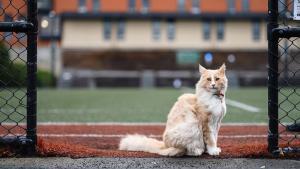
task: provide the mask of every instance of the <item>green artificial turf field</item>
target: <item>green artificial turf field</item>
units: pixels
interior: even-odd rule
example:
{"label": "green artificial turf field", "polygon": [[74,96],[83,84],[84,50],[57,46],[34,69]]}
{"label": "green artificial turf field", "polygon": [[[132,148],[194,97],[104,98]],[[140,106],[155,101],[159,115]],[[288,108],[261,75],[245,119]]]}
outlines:
{"label": "green artificial turf field", "polygon": [[[41,122],[53,121],[56,122],[60,121],[67,122],[164,122],[169,111],[175,101],[184,91],[173,89],[126,89],[106,89],[90,90],[84,89],[80,90],[39,90],[38,95],[38,110],[39,114],[38,119]],[[267,92],[265,88],[247,88],[243,89],[232,89],[228,91],[227,98],[254,106],[260,109],[260,112],[251,112],[232,106],[228,106],[228,112],[224,120],[226,122],[267,122]]]}
{"label": "green artificial turf field", "polygon": [[[168,88],[150,89],[128,88],[100,88],[98,89],[38,89],[38,121],[41,122],[165,122],[169,110],[178,97],[187,90],[179,90]],[[267,122],[267,88],[236,88],[228,90],[226,98],[250,106],[254,107],[259,110],[255,112],[228,104],[227,107],[227,114],[223,122],[263,123]],[[20,91],[12,94],[14,90],[10,88],[10,93],[6,90],[1,91],[0,104],[5,106],[1,106],[0,119],[1,122],[7,122],[16,121],[21,122],[25,120],[23,116],[25,109],[21,104],[27,100],[21,98],[25,97],[25,93]],[[284,102],[285,97],[280,97],[279,101],[282,102],[279,117],[284,117],[283,121],[288,122],[292,122],[291,117],[295,119],[299,117],[293,104],[299,102],[297,95],[292,94]],[[279,95],[288,95],[294,91],[291,89],[282,90]],[[290,109],[289,116],[285,116]]]}

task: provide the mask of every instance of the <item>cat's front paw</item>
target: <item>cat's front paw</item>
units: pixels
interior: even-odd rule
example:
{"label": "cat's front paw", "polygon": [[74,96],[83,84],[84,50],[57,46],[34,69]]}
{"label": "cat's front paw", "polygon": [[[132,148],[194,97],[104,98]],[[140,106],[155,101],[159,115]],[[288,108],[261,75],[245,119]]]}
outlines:
{"label": "cat's front paw", "polygon": [[221,151],[222,150],[218,147],[207,147],[207,153],[210,155],[219,155]]}

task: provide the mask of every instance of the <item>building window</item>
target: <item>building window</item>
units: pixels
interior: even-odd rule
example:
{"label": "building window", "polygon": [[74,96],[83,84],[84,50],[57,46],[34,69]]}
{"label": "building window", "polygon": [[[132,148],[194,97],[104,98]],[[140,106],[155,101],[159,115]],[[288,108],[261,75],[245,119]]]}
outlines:
{"label": "building window", "polygon": [[286,9],[286,1],[285,0],[282,0],[278,1],[278,11],[279,13],[285,11]]}
{"label": "building window", "polygon": [[249,0],[242,0],[242,11],[247,12],[249,11]]}
{"label": "building window", "polygon": [[93,0],[93,5],[92,9],[93,7],[93,12],[99,12],[100,8],[100,0]]}
{"label": "building window", "polygon": [[169,20],[167,23],[167,37],[169,41],[173,41],[175,38],[175,25],[174,20]]}
{"label": "building window", "polygon": [[111,21],[109,20],[104,20],[104,32],[103,30],[104,35],[103,35],[105,40],[110,40],[111,38],[111,26],[112,28]]}
{"label": "building window", "polygon": [[149,0],[142,0],[142,11],[141,12],[143,13],[147,13],[149,10]]}
{"label": "building window", "polygon": [[123,40],[125,35],[125,21],[123,20],[119,20],[117,27],[117,39],[119,40]]}
{"label": "building window", "polygon": [[196,14],[200,13],[199,6],[200,1],[199,3],[199,1],[201,0],[192,0],[192,13]]}
{"label": "building window", "polygon": [[178,12],[185,12],[185,0],[177,0],[178,6]]}
{"label": "building window", "polygon": [[128,6],[129,12],[135,12],[135,2],[136,4],[135,0],[129,0],[128,3],[129,3]]}
{"label": "building window", "polygon": [[231,13],[235,13],[236,9],[235,8],[235,0],[227,0],[228,8],[228,12]]}
{"label": "building window", "polygon": [[203,36],[204,40],[209,40],[211,35],[211,23],[209,21],[205,21],[204,23],[203,21]]}
{"label": "building window", "polygon": [[[4,36],[5,40],[11,40],[13,36],[13,32],[4,32]],[[5,14],[4,17],[4,21],[7,22],[12,22],[13,21],[13,17],[8,14]]]}
{"label": "building window", "polygon": [[260,38],[260,22],[258,21],[254,21],[252,24],[252,36],[254,41],[258,41]]}
{"label": "building window", "polygon": [[43,39],[49,39],[54,38],[52,39],[57,39],[59,38],[61,34],[60,25],[60,17],[57,15],[50,15],[52,16],[46,15],[40,15],[39,20],[39,37]]}
{"label": "building window", "polygon": [[224,38],[224,22],[219,21],[218,23],[217,21],[217,39],[219,40],[223,40]]}
{"label": "building window", "polygon": [[155,40],[159,40],[160,38],[160,32],[161,34],[160,30],[161,32],[160,28],[161,30],[160,25],[160,21],[156,20],[157,21],[153,21],[152,33],[154,41]]}
{"label": "building window", "polygon": [[79,0],[78,3],[78,12],[81,12],[82,13],[87,11],[86,4],[86,0]]}
{"label": "building window", "polygon": [[38,0],[37,3],[37,5],[39,12],[49,12],[52,8],[52,1],[50,0]]}

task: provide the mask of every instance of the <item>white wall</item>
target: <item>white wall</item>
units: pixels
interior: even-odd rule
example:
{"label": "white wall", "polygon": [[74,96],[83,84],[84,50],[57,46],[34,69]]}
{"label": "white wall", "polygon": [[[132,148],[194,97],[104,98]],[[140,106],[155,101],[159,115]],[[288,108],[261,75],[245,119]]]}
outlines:
{"label": "white wall", "polygon": [[267,46],[266,23],[262,21],[260,25],[261,27],[261,36],[259,41],[254,41],[252,37],[252,25],[251,21],[229,21],[225,22],[225,38],[221,41],[217,40],[216,33],[216,23],[212,21],[211,34],[211,40],[205,41],[203,37],[202,23],[197,21],[179,21],[181,20],[175,22],[175,31],[176,33],[174,41],[169,41],[167,38],[167,23],[163,21],[161,23],[161,38],[157,41],[152,38],[152,21],[126,21],[125,32],[125,40],[117,40],[116,36],[117,30],[117,24],[113,22],[112,31],[112,37],[109,41],[103,39],[103,25],[101,21],[66,21],[63,23],[62,44],[63,49],[120,49],[125,50],[132,49],[141,50],[145,49],[149,50],[162,49],[187,49],[210,50],[266,50]]}

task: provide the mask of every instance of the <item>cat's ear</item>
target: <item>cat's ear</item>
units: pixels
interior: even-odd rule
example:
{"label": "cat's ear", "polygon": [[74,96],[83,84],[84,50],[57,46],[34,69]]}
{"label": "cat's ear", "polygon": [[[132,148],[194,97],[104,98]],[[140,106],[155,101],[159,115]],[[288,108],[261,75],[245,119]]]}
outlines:
{"label": "cat's ear", "polygon": [[221,67],[220,66],[219,71],[223,74],[225,74],[226,67],[224,62]]}
{"label": "cat's ear", "polygon": [[199,64],[199,70],[201,76],[207,69],[202,66]]}

